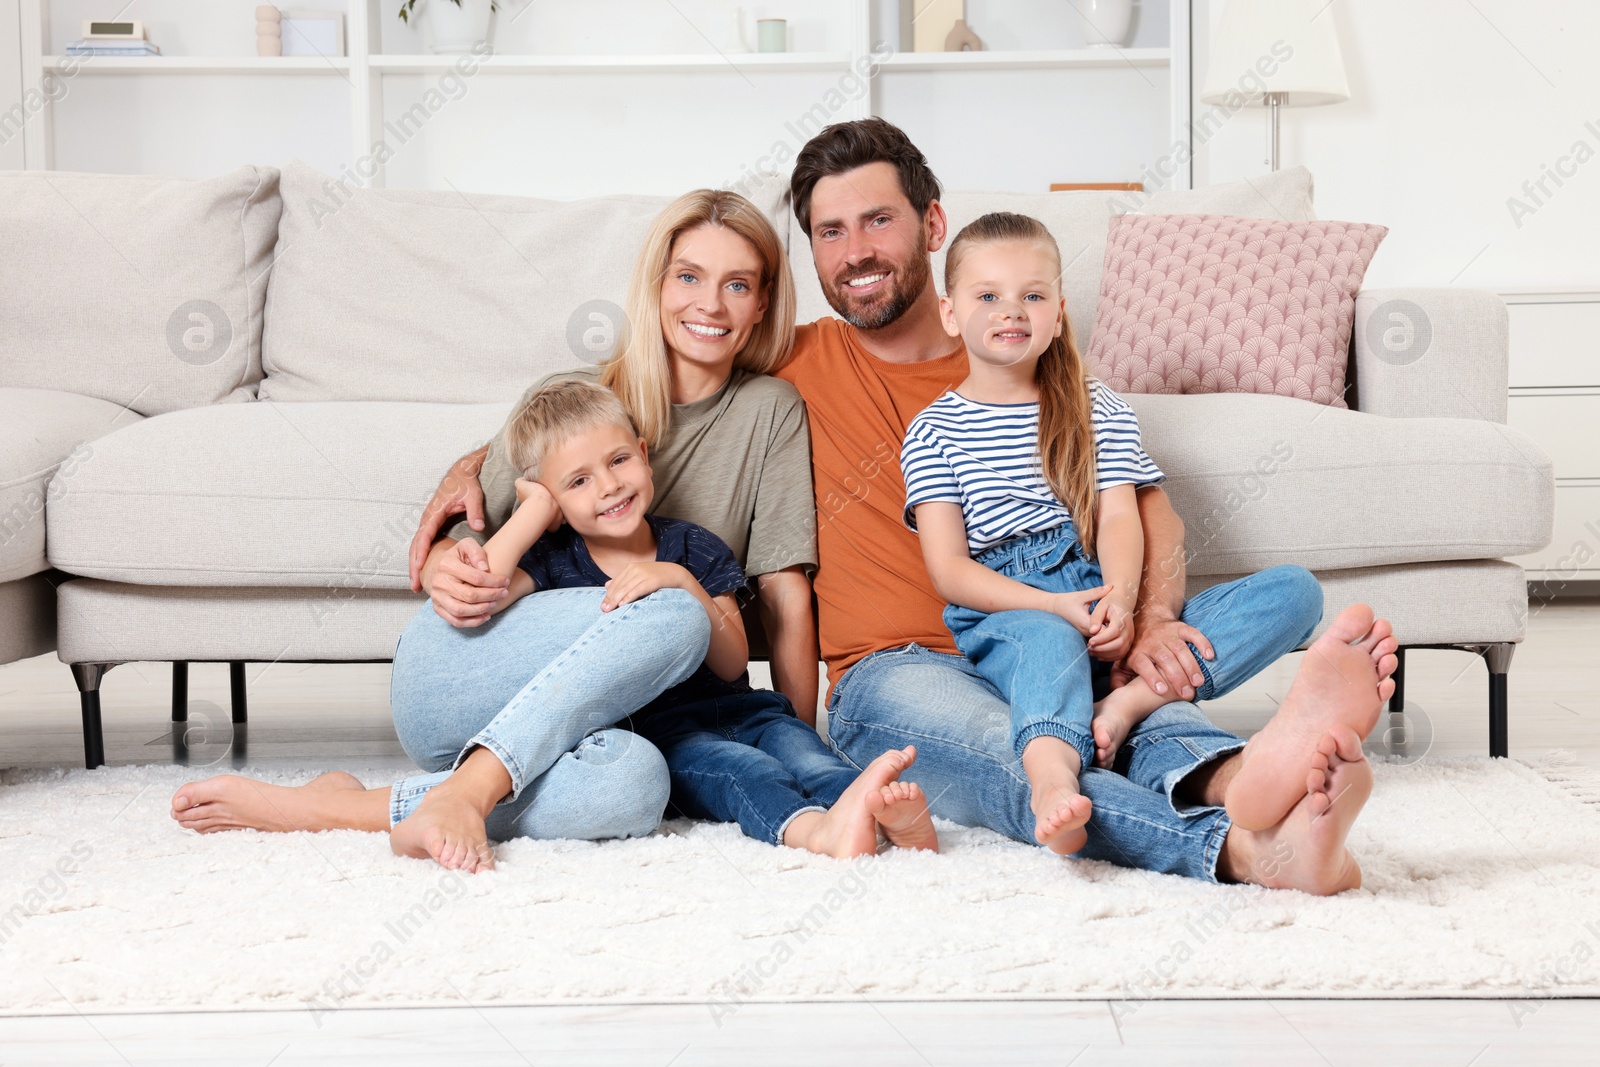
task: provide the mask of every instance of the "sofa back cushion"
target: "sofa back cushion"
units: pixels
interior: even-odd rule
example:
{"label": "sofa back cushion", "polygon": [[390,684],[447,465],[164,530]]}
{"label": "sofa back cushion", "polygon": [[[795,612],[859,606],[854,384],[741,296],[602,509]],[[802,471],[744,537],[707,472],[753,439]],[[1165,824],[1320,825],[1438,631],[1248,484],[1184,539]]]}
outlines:
{"label": "sofa back cushion", "polygon": [[[1094,191],[1015,193],[947,192],[941,199],[950,223],[945,246],[933,255],[934,283],[942,293],[945,249],[962,227],[988,212],[1007,211],[1033,216],[1046,224],[1060,247],[1063,270],[1062,282],[1069,320],[1080,350],[1086,350],[1095,318],[1110,221],[1123,213],[1201,213],[1261,217],[1300,222],[1314,219],[1312,174],[1304,167],[1296,167],[1243,181],[1183,192],[1138,193]],[[790,216],[790,257],[796,280],[800,323],[833,314],[821,292],[806,236]]]}
{"label": "sofa back cushion", "polygon": [[225,175],[203,180],[61,172],[0,172],[0,387],[68,390],[100,398],[148,416],[218,402],[252,399],[261,376],[262,308],[279,219],[278,169],[246,165]]}
{"label": "sofa back cushion", "polygon": [[368,190],[341,183],[293,159],[283,168],[281,241],[267,300],[262,399],[289,401],[369,400],[474,403],[513,401],[537,378],[604,357],[621,322],[629,280],[648,229],[670,197],[618,195],[571,202],[447,191]]}

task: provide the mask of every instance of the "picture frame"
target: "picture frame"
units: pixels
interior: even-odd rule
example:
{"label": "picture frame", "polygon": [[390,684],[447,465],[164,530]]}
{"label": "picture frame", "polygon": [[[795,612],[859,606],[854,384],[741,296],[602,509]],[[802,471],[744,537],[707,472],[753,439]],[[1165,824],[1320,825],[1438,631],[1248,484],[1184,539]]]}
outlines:
{"label": "picture frame", "polygon": [[343,57],[345,53],[344,18],[343,12],[298,10],[283,10],[281,24],[282,56],[303,56]]}

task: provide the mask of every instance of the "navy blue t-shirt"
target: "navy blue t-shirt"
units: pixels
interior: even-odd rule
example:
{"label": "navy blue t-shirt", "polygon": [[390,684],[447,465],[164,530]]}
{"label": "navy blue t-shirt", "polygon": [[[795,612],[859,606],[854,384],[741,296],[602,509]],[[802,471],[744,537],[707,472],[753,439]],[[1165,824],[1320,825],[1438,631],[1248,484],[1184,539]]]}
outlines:
{"label": "navy blue t-shirt", "polygon": [[[657,542],[656,561],[683,565],[713,599],[746,588],[746,575],[729,547],[717,535],[691,522],[654,515],[645,516]],[[556,530],[544,533],[519,561],[519,567],[533,579],[537,590],[604,586],[610,579],[594,561],[582,536],[565,524]],[[646,715],[701,699],[750,691],[747,672],[734,682],[723,681],[703,662],[689,678],[663,693],[637,714]]]}

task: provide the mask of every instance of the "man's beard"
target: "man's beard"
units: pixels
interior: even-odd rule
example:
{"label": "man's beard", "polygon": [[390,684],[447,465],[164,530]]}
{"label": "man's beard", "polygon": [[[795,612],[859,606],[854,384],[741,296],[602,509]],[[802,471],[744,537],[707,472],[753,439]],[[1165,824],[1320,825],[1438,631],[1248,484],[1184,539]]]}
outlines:
{"label": "man's beard", "polygon": [[909,310],[928,285],[932,273],[926,254],[915,257],[901,269],[892,270],[881,261],[872,260],[852,268],[849,274],[856,277],[881,271],[890,272],[891,287],[868,302],[855,301],[848,286],[839,281],[823,285],[824,295],[831,308],[853,327],[863,330],[877,330],[892,324]]}

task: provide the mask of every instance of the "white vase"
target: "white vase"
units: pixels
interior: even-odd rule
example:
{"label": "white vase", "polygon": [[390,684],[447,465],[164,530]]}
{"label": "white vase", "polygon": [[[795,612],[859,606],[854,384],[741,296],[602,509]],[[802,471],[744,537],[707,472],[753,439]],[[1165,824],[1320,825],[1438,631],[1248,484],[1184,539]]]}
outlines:
{"label": "white vase", "polygon": [[492,0],[461,0],[459,6],[452,0],[424,0],[426,7],[425,27],[430,51],[435,54],[469,54],[476,43],[489,41]]}
{"label": "white vase", "polygon": [[1076,8],[1089,24],[1086,33],[1089,47],[1122,47],[1126,45],[1132,19],[1134,0],[1076,0]]}

